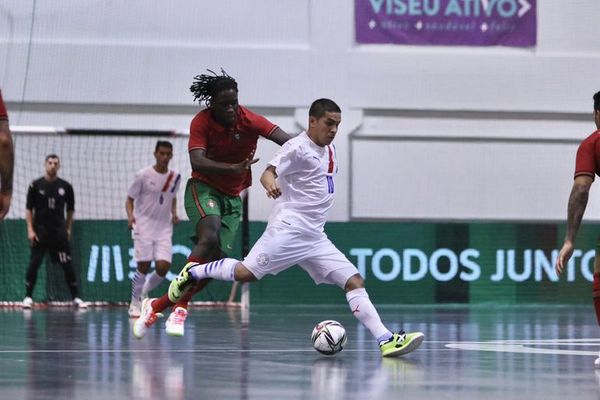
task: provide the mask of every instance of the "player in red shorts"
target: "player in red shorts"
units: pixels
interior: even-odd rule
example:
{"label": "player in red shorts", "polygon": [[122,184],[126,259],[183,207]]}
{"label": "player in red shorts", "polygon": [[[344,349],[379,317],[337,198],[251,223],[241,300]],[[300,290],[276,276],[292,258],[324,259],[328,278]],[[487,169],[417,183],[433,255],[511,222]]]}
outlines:
{"label": "player in red shorts", "polygon": [[[199,112],[191,122],[188,148],[192,167],[192,176],[187,182],[185,194],[185,206],[187,215],[195,227],[195,245],[187,261],[204,263],[219,259],[232,251],[236,233],[239,226],[242,209],[240,192],[251,185],[251,165],[258,161],[254,156],[258,139],[261,136],[281,145],[291,138],[288,134],[265,118],[238,104],[238,91],[237,82],[223,71],[220,76],[209,70],[210,74],[197,75],[190,89],[197,100],[206,104],[207,108]],[[157,314],[174,305],[166,295],[158,299],[147,299],[142,303],[141,316],[135,322],[133,328],[134,336],[141,338],[147,328],[155,322]],[[184,336],[184,322],[187,316],[187,304],[191,297],[205,286],[209,280],[202,280],[187,292],[174,307],[166,323],[167,334],[174,336]]]}
{"label": "player in red shorts", "polygon": [[[574,180],[568,204],[568,211],[567,230],[563,244],[556,262],[556,270],[559,274],[563,271],[574,251],[574,243],[587,205],[590,187],[594,181],[596,175],[600,175],[600,91],[593,96],[594,102],[594,119],[597,130],[580,143],[577,153]],[[600,236],[596,243],[596,255],[594,264],[593,293],[593,301],[598,322],[600,325]],[[600,355],[595,361],[596,368],[600,368]]]}
{"label": "player in red shorts", "polygon": [[8,212],[11,204],[13,179],[14,161],[14,148],[11,133],[9,127],[8,115],[0,91],[0,222],[4,219]]}

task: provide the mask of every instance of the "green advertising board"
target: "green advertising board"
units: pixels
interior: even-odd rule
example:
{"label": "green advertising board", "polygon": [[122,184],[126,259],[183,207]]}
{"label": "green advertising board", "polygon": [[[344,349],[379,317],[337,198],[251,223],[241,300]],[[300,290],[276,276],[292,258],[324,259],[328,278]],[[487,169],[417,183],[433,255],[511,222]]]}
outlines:
{"label": "green advertising board", "polygon": [[[590,303],[595,240],[600,225],[590,224],[582,226],[575,253],[564,274],[558,277],[554,271],[554,265],[564,233],[564,226],[556,224],[492,223],[359,223],[329,223],[326,228],[329,237],[358,269],[365,279],[370,296],[376,304],[433,304],[466,303],[516,304],[539,303]],[[131,237],[124,221],[76,221],[73,235],[73,258],[80,275],[83,296],[90,301],[127,302],[130,294],[130,278],[135,268]],[[269,276],[251,286],[251,303],[256,304],[342,304],[346,301],[340,288],[323,285],[316,286],[300,267],[293,267],[275,277]],[[0,283],[0,301],[20,301],[24,295],[24,276],[28,264],[29,252],[24,221],[7,220],[0,225],[0,267],[3,271]],[[61,269],[55,265],[48,265],[41,270],[34,296],[36,300],[67,300],[68,295]],[[174,259],[169,279],[183,266],[191,247],[189,222],[182,222],[174,231]],[[197,300],[225,300],[229,291],[229,284],[213,282]],[[265,223],[253,222],[250,228],[251,244],[257,239],[265,227]],[[167,287],[164,282],[153,294],[161,295]]]}

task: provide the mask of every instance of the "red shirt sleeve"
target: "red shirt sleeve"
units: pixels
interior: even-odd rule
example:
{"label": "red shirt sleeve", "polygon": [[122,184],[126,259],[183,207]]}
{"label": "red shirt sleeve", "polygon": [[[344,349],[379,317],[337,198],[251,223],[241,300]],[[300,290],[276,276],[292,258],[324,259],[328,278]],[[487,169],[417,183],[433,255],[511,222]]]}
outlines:
{"label": "red shirt sleeve", "polygon": [[6,108],[3,101],[1,91],[0,93],[0,120],[8,120],[8,114],[6,110]]}
{"label": "red shirt sleeve", "polygon": [[581,143],[578,149],[576,157],[575,178],[579,175],[588,175],[593,178],[597,170],[597,163],[596,161],[597,157],[596,148],[597,138],[600,133],[596,132]]}
{"label": "red shirt sleeve", "polygon": [[201,112],[195,116],[190,125],[190,133],[188,145],[188,151],[195,149],[207,149],[207,142],[208,122],[205,113]]}
{"label": "red shirt sleeve", "polygon": [[251,126],[256,133],[261,136],[268,138],[272,133],[272,132],[279,127],[262,116],[254,113],[248,109],[244,107],[240,107],[243,111],[243,116],[246,121],[246,126]]}

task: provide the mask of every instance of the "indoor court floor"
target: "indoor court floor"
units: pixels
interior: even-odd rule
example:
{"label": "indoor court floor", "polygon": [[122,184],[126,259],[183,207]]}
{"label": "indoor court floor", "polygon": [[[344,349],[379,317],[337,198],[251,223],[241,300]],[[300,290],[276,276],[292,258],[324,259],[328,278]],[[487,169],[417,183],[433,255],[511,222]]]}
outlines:
{"label": "indoor court floor", "polygon": [[[545,399],[600,399],[600,373],[594,369],[594,361],[600,348],[600,333],[592,306],[499,307],[489,306],[465,307],[380,307],[382,318],[390,328],[423,331],[427,337],[420,349],[400,359],[382,359],[371,335],[353,318],[346,306],[326,307],[304,306],[254,306],[246,316],[240,310],[192,309],[186,325],[186,337],[173,339],[165,334],[161,320],[142,341],[133,338],[126,308],[94,308],[81,312],[71,309],[42,309],[25,312],[19,309],[0,309],[0,399],[111,399],[279,399],[283,400],[306,399]],[[346,348],[334,357],[321,356],[311,348],[310,335],[313,325],[324,319],[336,319],[346,326],[349,339]]]}

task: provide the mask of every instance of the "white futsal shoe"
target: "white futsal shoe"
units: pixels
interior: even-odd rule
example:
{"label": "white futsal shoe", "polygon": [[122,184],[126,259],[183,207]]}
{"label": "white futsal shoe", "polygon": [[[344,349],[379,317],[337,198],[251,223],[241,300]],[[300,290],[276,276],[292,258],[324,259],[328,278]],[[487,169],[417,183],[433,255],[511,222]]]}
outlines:
{"label": "white futsal shoe", "polygon": [[141,314],[141,306],[142,302],[139,300],[132,298],[130,304],[128,311],[129,317],[132,318],[139,318]]}
{"label": "white futsal shoe", "polygon": [[81,310],[89,308],[87,302],[84,302],[81,298],[77,297],[76,296],[73,300],[73,304],[79,309]]}
{"label": "white futsal shoe", "polygon": [[22,302],[22,308],[25,309],[31,309],[33,305],[33,301],[31,297],[28,296],[24,298]]}
{"label": "white futsal shoe", "polygon": [[181,307],[177,307],[170,315],[165,324],[165,329],[167,334],[171,336],[176,336],[180,337],[184,336],[184,324],[188,314],[187,310]]}
{"label": "white futsal shoe", "polygon": [[156,299],[152,298],[147,298],[142,302],[141,313],[140,317],[136,319],[133,325],[133,334],[135,338],[140,339],[144,337],[149,327],[156,323],[157,319],[163,316],[161,313],[155,313],[152,308],[151,303]]}
{"label": "white futsal shoe", "polygon": [[600,369],[600,353],[597,359],[596,357],[596,359],[594,363],[594,365],[596,369]]}

